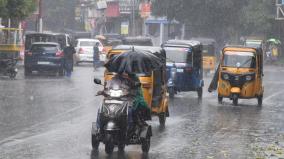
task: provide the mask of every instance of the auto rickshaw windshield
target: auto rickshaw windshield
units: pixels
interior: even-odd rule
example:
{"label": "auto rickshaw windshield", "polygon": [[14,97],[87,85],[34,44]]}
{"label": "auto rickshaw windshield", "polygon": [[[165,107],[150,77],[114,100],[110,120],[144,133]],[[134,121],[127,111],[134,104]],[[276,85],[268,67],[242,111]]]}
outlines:
{"label": "auto rickshaw windshield", "polygon": [[248,52],[226,52],[224,53],[223,66],[226,67],[230,67],[247,68],[255,68],[256,66],[256,58],[254,53]]}
{"label": "auto rickshaw windshield", "polygon": [[203,45],[203,56],[215,56],[214,46],[212,45]]}
{"label": "auto rickshaw windshield", "polygon": [[178,47],[180,48],[174,47],[166,47],[164,48],[166,52],[167,59],[169,62],[182,63],[192,63],[192,54],[193,53],[189,52],[189,48],[182,48]]}

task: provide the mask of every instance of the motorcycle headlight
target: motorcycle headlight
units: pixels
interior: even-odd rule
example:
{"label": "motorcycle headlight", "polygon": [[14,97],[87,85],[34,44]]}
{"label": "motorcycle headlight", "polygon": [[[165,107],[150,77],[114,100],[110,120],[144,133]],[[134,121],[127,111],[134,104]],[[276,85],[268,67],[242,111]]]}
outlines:
{"label": "motorcycle headlight", "polygon": [[223,79],[225,80],[229,80],[229,75],[227,74],[223,74]]}
{"label": "motorcycle headlight", "polygon": [[252,76],[251,75],[247,75],[246,77],[246,81],[251,81],[252,80]]}
{"label": "motorcycle headlight", "polygon": [[124,94],[122,90],[109,90],[109,95],[112,97],[120,97],[124,95],[122,94]]}

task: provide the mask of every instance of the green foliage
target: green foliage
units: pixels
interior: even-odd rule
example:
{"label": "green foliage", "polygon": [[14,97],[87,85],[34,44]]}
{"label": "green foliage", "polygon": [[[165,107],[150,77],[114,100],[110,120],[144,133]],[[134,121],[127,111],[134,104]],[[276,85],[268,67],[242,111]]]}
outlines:
{"label": "green foliage", "polygon": [[0,17],[5,19],[6,21],[9,17],[10,18],[12,23],[12,27],[17,27],[19,22],[22,20],[23,20],[31,14],[33,13],[36,7],[34,0],[0,0]]}
{"label": "green foliage", "polygon": [[261,34],[265,34],[271,27],[271,20],[273,17],[273,6],[271,1],[263,0],[196,0],[153,0],[153,14],[160,16],[166,16],[170,19],[175,19],[186,24],[190,29],[193,33],[193,36],[209,36],[218,38],[223,39],[226,37],[237,37],[241,36],[245,34],[247,35],[256,33]]}
{"label": "green foliage", "polygon": [[34,13],[35,8],[35,4],[34,0],[0,0],[0,7],[4,9],[5,10],[1,12],[0,16],[5,18],[9,18],[13,19],[22,20],[29,16],[33,11]]}

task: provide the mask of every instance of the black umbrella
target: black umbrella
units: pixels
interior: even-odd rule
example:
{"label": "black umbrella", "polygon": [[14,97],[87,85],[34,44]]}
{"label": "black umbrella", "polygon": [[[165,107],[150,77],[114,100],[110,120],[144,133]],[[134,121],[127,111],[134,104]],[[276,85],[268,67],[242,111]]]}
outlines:
{"label": "black umbrella", "polygon": [[134,50],[133,48],[133,50],[120,54],[113,56],[105,65],[106,68],[111,72],[121,73],[134,74],[148,74],[152,72],[153,70],[162,66],[162,62],[161,61],[158,57],[151,53],[146,51],[138,50]]}

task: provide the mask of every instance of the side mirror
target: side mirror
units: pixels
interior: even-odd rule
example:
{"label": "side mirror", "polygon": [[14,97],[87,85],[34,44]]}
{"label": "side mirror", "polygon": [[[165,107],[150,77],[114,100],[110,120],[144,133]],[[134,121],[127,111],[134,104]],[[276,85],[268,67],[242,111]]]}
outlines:
{"label": "side mirror", "polygon": [[100,79],[96,79],[95,77],[94,82],[95,84],[102,85],[102,81]]}

